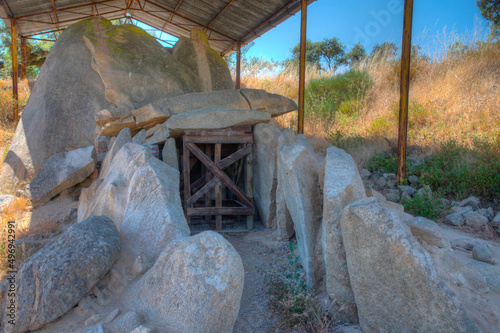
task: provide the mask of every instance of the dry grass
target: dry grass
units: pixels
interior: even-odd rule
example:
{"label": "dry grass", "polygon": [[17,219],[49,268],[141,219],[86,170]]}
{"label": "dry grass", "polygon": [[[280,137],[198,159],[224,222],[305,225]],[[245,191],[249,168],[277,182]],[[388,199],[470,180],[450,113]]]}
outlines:
{"label": "dry grass", "polygon": [[[14,135],[16,125],[13,122],[14,99],[12,97],[12,81],[9,79],[0,79],[0,170],[1,172],[2,165],[11,143]],[[27,79],[19,82],[19,112],[21,113],[28,99],[30,92]]]}
{"label": "dry grass", "polygon": [[[413,68],[410,95],[411,102],[408,135],[408,144],[412,153],[419,154],[429,154],[442,142],[452,139],[471,148],[473,140],[479,138],[488,142],[500,142],[500,43],[481,45],[458,57],[447,56],[430,62],[421,61],[412,63]],[[395,149],[398,129],[399,90],[398,81],[398,64],[394,62],[367,62],[361,67],[368,72],[375,83],[368,91],[365,106],[354,116],[337,115],[333,121],[317,118],[308,117],[306,108],[305,133],[317,148],[323,148],[332,142],[342,147],[352,154],[358,163],[364,164],[375,150]],[[278,74],[265,77],[243,77],[242,82],[246,87],[263,89],[289,97],[296,100],[298,81],[296,76]],[[282,128],[296,128],[297,118],[296,113],[282,116],[274,120],[274,124]],[[308,80],[322,74],[307,72]]]}

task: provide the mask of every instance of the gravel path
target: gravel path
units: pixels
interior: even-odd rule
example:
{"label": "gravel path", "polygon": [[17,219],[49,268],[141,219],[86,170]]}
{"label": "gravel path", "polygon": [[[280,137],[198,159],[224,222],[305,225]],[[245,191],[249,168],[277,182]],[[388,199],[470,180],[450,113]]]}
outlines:
{"label": "gravel path", "polygon": [[[245,280],[239,315],[236,321],[233,333],[250,333],[279,332],[275,329],[278,323],[278,318],[268,306],[271,297],[267,292],[267,287],[265,283],[265,276],[266,272],[270,272],[277,267],[277,264],[286,258],[286,244],[282,244],[275,242],[269,242],[268,246],[255,240],[260,237],[256,237],[251,234],[226,234],[224,236],[235,248],[242,258],[245,270]],[[261,232],[258,234],[264,234],[267,232]]]}

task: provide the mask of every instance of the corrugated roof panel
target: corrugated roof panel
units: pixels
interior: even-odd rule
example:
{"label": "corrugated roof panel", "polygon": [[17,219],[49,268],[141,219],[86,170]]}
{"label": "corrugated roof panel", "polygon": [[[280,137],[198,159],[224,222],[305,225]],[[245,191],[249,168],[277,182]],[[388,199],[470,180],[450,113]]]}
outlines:
{"label": "corrugated roof panel", "polygon": [[[110,19],[124,17],[128,4],[132,5],[128,12],[134,18],[144,23],[177,37],[190,35],[191,28],[195,26],[201,26],[206,28],[211,47],[219,53],[230,53],[235,47],[237,40],[248,43],[280,23],[300,10],[300,0],[149,0],[55,0],[55,12],[51,0],[1,0],[0,5],[0,16],[10,29],[10,18],[20,19],[17,22],[19,34],[25,36],[59,28],[64,28],[75,22],[93,15],[100,15]],[[308,0],[309,4],[316,0]],[[286,4],[285,10],[281,11]]]}

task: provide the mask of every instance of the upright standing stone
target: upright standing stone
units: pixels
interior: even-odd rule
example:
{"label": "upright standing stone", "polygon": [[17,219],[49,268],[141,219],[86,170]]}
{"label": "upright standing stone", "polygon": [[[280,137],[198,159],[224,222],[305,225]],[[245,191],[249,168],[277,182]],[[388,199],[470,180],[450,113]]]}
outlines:
{"label": "upright standing stone", "polygon": [[358,310],[360,324],[363,332],[480,332],[479,328],[467,315],[463,306],[453,292],[436,272],[428,252],[422,248],[412,235],[409,228],[401,221],[397,213],[386,208],[375,198],[367,198],[347,206],[343,212],[341,220],[344,244],[349,274]]}
{"label": "upright standing stone", "polygon": [[268,124],[261,123],[254,126],[254,143],[253,147],[254,161],[254,175],[253,179],[254,187],[254,197],[261,221],[266,228],[271,228],[275,229],[276,225],[274,224],[276,212],[276,199],[277,177],[277,152],[278,138],[281,132],[275,127]]}
{"label": "upright standing stone", "polygon": [[350,282],[342,236],[341,221],[342,210],[348,205],[366,197],[364,186],[353,158],[343,150],[335,147],[329,147],[322,168],[324,173],[323,202],[323,219],[322,226],[323,234],[322,243],[326,272],[326,289],[332,303],[331,308],[334,318],[355,323],[358,322],[357,310]]}
{"label": "upright standing stone", "polygon": [[315,290],[322,287],[322,281],[324,278],[324,263],[321,251],[321,232],[322,200],[320,190],[316,160],[306,148],[297,144],[288,144],[278,148],[278,155],[282,176],[284,197],[292,219],[297,238],[300,257],[306,274],[306,281],[307,285],[310,289]]}
{"label": "upright standing stone", "polygon": [[[279,158],[277,158],[277,178],[276,201],[276,213],[275,217],[276,221],[272,223],[276,225],[278,237],[283,240],[288,240],[292,237],[294,233],[293,222],[286,204],[283,192],[283,185],[284,181],[281,169],[280,164]],[[292,129],[285,129],[280,135],[278,139],[278,146],[277,148],[289,143],[295,143],[295,135]]]}

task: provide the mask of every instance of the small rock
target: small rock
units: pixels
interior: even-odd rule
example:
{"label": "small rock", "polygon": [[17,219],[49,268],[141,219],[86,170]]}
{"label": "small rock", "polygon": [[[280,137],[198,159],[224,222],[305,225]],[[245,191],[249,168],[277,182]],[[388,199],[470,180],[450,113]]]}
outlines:
{"label": "small rock", "polygon": [[393,173],[384,173],[383,176],[385,179],[389,188],[395,188],[397,184],[397,179],[395,174]]}
{"label": "small rock", "polygon": [[413,186],[417,186],[419,183],[419,177],[414,175],[408,177],[408,182]]}
{"label": "small rock", "polygon": [[444,237],[437,223],[428,219],[421,217],[417,217],[410,221],[405,221],[407,225],[411,229],[412,235],[418,239],[422,239],[429,244],[434,245],[440,248],[450,248],[450,243],[448,239]]}
{"label": "small rock", "polygon": [[468,206],[464,207],[458,206],[454,206],[456,207],[452,207],[451,210],[452,213],[464,214],[470,211],[472,211],[472,207]]}
{"label": "small rock", "polygon": [[488,221],[491,221],[494,217],[495,216],[492,207],[488,207],[487,209],[480,209],[479,208],[478,213],[482,215],[488,219]]}
{"label": "small rock", "polygon": [[416,165],[420,165],[422,164],[422,160],[419,158],[415,157],[411,157],[407,159],[407,161],[412,163],[413,165],[418,166]]}
{"label": "small rock", "polygon": [[132,267],[132,271],[135,277],[142,275],[148,271],[153,265],[153,262],[145,255],[139,255],[134,262]]}
{"label": "small rock", "polygon": [[492,254],[488,247],[485,245],[475,245],[472,250],[472,255],[474,259],[480,261],[492,264],[494,263]]}
{"label": "small rock", "polygon": [[372,174],[372,177],[376,182],[379,178],[383,177],[382,173],[381,173],[378,171],[374,171]]}
{"label": "small rock", "polygon": [[402,193],[406,193],[410,196],[413,196],[417,191],[416,189],[410,186],[405,186],[401,185],[397,187],[399,188],[399,189]]}
{"label": "small rock", "polygon": [[400,199],[400,194],[398,190],[395,190],[389,189],[384,195],[387,200],[394,202],[398,202]]}
{"label": "small rock", "polygon": [[115,309],[104,319],[99,323],[103,325],[110,323],[115,319],[119,312],[119,309]]}
{"label": "small rock", "polygon": [[0,212],[2,212],[7,209],[8,206],[15,200],[15,196],[9,195],[0,195]]}
{"label": "small rock", "polygon": [[93,325],[95,326],[91,326],[84,329],[81,333],[104,333],[106,332],[103,326],[101,325]]}
{"label": "small rock", "polygon": [[456,248],[455,249],[459,248],[463,249],[467,251],[472,251],[473,247],[478,244],[474,244],[472,240],[469,238],[462,238],[458,239],[455,239],[455,240],[451,242],[452,248]]}
{"label": "small rock", "polygon": [[467,226],[476,227],[480,227],[487,224],[488,223],[488,219],[482,215],[478,213],[473,211],[470,211],[462,215],[465,217],[465,223]]}
{"label": "small rock", "polygon": [[130,332],[136,328],[141,325],[142,320],[138,313],[132,311],[126,313],[116,320],[111,324],[107,327],[110,331],[115,333]]}
{"label": "small rock", "polygon": [[375,182],[377,186],[381,187],[379,188],[384,188],[387,184],[387,182],[384,177],[379,177]]}
{"label": "small rock", "polygon": [[462,207],[471,206],[474,210],[478,210],[479,208],[480,201],[479,198],[472,196],[466,199],[457,204]]}
{"label": "small rock", "polygon": [[371,176],[371,175],[370,171],[366,169],[362,169],[360,172],[360,177],[361,175],[362,180],[368,180]]}
{"label": "small rock", "polygon": [[383,202],[384,201],[386,201],[386,199],[384,195],[377,191],[373,189],[369,190],[371,191],[366,191],[366,195],[369,197],[374,197]]}
{"label": "small rock", "polygon": [[140,326],[136,328],[132,331],[129,333],[153,333],[153,329],[145,326],[143,325]]}
{"label": "small rock", "polygon": [[21,197],[28,198],[29,198],[28,192],[27,194],[26,192],[22,190],[18,190],[15,192],[15,196],[19,198]]}
{"label": "small rock", "polygon": [[431,197],[432,193],[432,190],[429,185],[426,185],[417,191],[417,195],[421,197],[425,197],[426,196]]}
{"label": "small rock", "polygon": [[140,144],[144,144],[146,140],[147,135],[147,131],[144,129],[143,128],[140,132],[135,135],[132,139],[133,142]]}
{"label": "small rock", "polygon": [[107,316],[103,314],[96,314],[94,315],[93,315],[85,321],[85,327],[89,327],[94,325],[101,321],[102,320]]}
{"label": "small rock", "polygon": [[446,222],[452,225],[456,226],[460,226],[464,225],[465,221],[464,217],[459,213],[454,213],[447,215],[445,219],[446,219]]}
{"label": "small rock", "polygon": [[442,205],[446,207],[450,206],[451,203],[450,200],[443,198],[441,198],[440,201]]}
{"label": "small rock", "polygon": [[491,222],[491,226],[498,229],[499,227],[500,229],[500,213],[497,213],[495,217]]}
{"label": "small rock", "polygon": [[404,192],[402,193],[401,194],[401,200],[409,201],[413,199],[411,197],[408,193]]}

